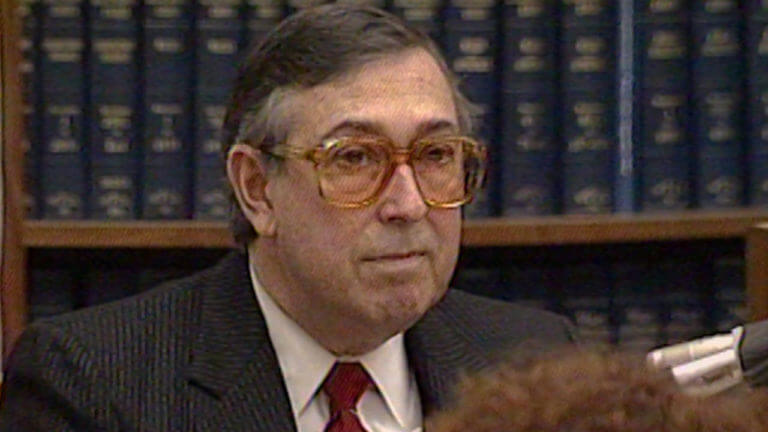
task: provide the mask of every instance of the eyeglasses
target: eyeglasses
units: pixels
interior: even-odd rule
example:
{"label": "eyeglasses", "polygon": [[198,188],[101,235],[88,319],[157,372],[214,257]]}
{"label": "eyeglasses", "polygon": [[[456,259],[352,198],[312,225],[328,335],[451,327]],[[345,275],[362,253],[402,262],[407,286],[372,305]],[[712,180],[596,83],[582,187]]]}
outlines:
{"label": "eyeglasses", "polygon": [[405,149],[397,149],[389,139],[367,136],[352,136],[324,140],[319,146],[308,150],[284,147],[276,151],[264,153],[283,158],[305,159],[314,163],[318,181],[320,195],[329,203],[338,207],[351,208],[365,207],[375,202],[390,180],[398,164],[406,163],[412,168],[418,189],[425,203],[434,208],[455,208],[471,201],[475,193],[482,185],[485,173],[486,149],[482,144],[468,137],[460,136],[449,136],[418,140]]}

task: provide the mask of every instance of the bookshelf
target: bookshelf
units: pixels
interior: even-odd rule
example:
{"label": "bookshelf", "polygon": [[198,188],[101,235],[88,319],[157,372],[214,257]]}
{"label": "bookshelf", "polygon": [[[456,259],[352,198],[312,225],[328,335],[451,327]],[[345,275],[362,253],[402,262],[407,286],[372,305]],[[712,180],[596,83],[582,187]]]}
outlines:
{"label": "bookshelf", "polygon": [[[621,243],[706,239],[720,239],[745,236],[751,226],[768,219],[768,210],[736,209],[729,211],[695,211],[670,213],[580,216],[548,216],[515,219],[495,218],[468,220],[464,224],[462,245],[466,247],[522,246],[548,246],[582,244]],[[234,245],[225,222],[171,221],[136,221],[120,223],[97,221],[39,221],[24,221],[22,232],[22,247],[33,248],[226,248]]]}
{"label": "bookshelf", "polygon": [[[190,249],[222,249],[234,245],[225,222],[174,221],[139,221],[121,222],[24,220],[22,213],[23,126],[19,77],[18,24],[13,18],[15,0],[0,2],[0,29],[2,33],[2,90],[3,170],[4,222],[3,226],[2,287],[3,354],[6,355],[27,322],[28,255],[30,251],[53,249]],[[529,247],[548,248],[569,245],[577,248],[590,245],[640,244],[650,242],[702,241],[739,239],[746,240],[746,258],[749,307],[754,318],[768,316],[768,226],[760,223],[768,220],[768,208],[713,211],[683,211],[643,214],[620,214],[585,216],[550,216],[530,218],[491,218],[466,221],[463,233],[463,247],[471,253],[474,249]]]}

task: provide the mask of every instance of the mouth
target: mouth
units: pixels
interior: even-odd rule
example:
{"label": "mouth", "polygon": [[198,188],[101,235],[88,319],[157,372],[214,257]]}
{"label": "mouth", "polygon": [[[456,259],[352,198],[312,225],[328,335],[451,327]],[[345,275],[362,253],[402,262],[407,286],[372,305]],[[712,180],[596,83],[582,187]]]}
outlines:
{"label": "mouth", "polygon": [[426,256],[426,252],[420,251],[413,251],[415,252],[399,253],[387,254],[379,255],[371,257],[364,258],[363,261],[368,262],[384,262],[393,261],[404,260]]}

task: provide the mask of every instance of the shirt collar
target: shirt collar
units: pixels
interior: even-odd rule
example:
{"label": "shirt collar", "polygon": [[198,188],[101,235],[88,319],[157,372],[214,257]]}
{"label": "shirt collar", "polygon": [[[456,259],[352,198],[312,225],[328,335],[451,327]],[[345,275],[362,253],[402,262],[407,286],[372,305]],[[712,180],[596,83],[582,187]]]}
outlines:
{"label": "shirt collar", "polygon": [[[316,341],[278,306],[260,283],[255,267],[249,258],[249,267],[253,288],[265,319],[269,335],[277,356],[286,386],[294,415],[299,416],[307,407],[315,395],[333,364],[338,361],[356,361],[362,364],[373,380],[392,414],[401,426],[407,427],[408,407],[412,406],[410,398],[414,397],[419,392],[410,390],[411,380],[402,333],[396,334],[374,350],[357,357],[336,357]],[[253,256],[252,249],[248,252]]]}

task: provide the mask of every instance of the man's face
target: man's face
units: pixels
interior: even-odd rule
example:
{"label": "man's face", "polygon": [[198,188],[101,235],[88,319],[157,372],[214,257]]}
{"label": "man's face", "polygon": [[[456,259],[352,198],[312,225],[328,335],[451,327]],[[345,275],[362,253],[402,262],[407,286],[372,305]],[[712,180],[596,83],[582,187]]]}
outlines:
{"label": "man's face", "polygon": [[[369,206],[357,209],[338,208],[328,203],[320,196],[313,164],[305,160],[288,159],[280,170],[268,177],[265,192],[273,213],[275,227],[273,235],[262,236],[256,241],[278,262],[271,276],[259,273],[264,285],[285,311],[312,334],[315,327],[329,326],[339,336],[364,329],[388,337],[409,327],[443,296],[455,267],[460,239],[461,218],[459,209],[434,209],[427,206],[418,191],[411,167],[400,165],[376,202]],[[287,102],[290,128],[287,145],[304,149],[314,148],[324,139],[354,135],[385,137],[397,147],[406,147],[416,139],[458,133],[457,117],[450,87],[438,66],[426,51],[414,49],[377,60],[342,78],[298,93]]]}

